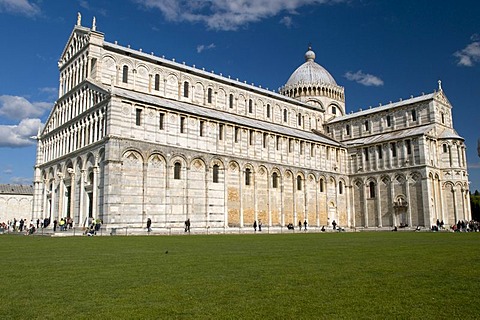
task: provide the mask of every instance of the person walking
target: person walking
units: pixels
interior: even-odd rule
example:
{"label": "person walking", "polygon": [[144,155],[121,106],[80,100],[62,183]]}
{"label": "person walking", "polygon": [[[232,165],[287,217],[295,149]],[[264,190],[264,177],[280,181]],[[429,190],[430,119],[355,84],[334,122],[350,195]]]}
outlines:
{"label": "person walking", "polygon": [[150,233],[152,229],[151,230],[151,226],[152,222],[150,218],[148,218],[147,221],[147,232]]}
{"label": "person walking", "polygon": [[255,220],[253,224],[254,232],[258,231],[257,230],[257,221]]}
{"label": "person walking", "polygon": [[307,226],[308,224],[306,220],[304,222],[304,231],[308,230],[307,229]]}

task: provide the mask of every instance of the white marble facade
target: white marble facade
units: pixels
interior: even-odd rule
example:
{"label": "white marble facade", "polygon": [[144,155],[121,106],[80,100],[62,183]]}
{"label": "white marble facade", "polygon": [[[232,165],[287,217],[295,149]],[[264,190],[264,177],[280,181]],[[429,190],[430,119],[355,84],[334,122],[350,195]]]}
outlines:
{"label": "white marble facade", "polygon": [[182,227],[185,220],[190,219],[194,227],[229,228],[250,227],[255,220],[273,228],[306,220],[310,226],[331,226],[333,220],[345,227],[388,227],[401,224],[429,226],[438,219],[450,223],[471,218],[464,141],[453,129],[450,105],[441,87],[433,93],[350,114],[346,114],[344,90],[324,68],[315,62],[315,55],[310,48],[305,55],[305,62],[292,75],[278,93],[106,41],[102,32],[82,26],[80,20],[73,30],[59,61],[60,78],[59,97],[39,137],[34,182],[33,218],[72,217],[77,225],[83,225],[91,218],[101,218],[107,227],[144,227],[149,217],[157,228]]}
{"label": "white marble facade", "polygon": [[30,185],[22,185],[0,184],[0,223],[6,223],[16,220],[22,220],[27,219],[27,222],[30,223],[31,218],[33,195],[33,187]]}

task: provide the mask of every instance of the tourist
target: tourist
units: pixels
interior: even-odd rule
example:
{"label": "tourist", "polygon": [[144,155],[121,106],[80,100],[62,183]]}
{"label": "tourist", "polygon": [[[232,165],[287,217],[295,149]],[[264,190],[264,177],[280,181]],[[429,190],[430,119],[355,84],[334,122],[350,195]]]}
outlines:
{"label": "tourist", "polygon": [[307,229],[307,224],[308,224],[306,220],[304,222],[304,231],[308,230]]}
{"label": "tourist", "polygon": [[262,223],[260,219],[259,221],[258,226],[260,233],[262,230]]}
{"label": "tourist", "polygon": [[258,231],[257,230],[257,221],[255,220],[253,224],[254,232]]}
{"label": "tourist", "polygon": [[336,230],[336,226],[337,224],[335,220],[333,220],[332,225],[333,226],[333,230]]}
{"label": "tourist", "polygon": [[148,218],[147,221],[147,232],[150,233],[151,231],[151,226],[152,222],[150,218]]}

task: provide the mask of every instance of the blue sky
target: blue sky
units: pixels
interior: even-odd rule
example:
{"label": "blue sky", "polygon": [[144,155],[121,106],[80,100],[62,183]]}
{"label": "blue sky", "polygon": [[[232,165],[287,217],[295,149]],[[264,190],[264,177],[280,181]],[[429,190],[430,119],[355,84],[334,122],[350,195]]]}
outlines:
{"label": "blue sky", "polygon": [[310,43],[316,54],[316,61],[327,69],[341,86],[345,87],[347,112],[353,111],[435,91],[438,87],[437,81],[441,78],[443,89],[453,106],[454,128],[466,139],[468,164],[472,191],[480,188],[480,160],[477,154],[477,141],[480,137],[479,123],[480,79],[480,2],[472,0],[441,1],[413,0],[393,1],[371,0],[163,0],[72,0],[66,1],[0,0],[0,65],[0,183],[32,183],[35,158],[35,143],[29,137],[36,135],[39,126],[44,123],[58,94],[58,74],[57,62],[76,21],[78,12],[82,13],[82,25],[90,27],[95,16],[98,31],[103,32],[107,41],[126,45],[191,65],[276,90],[286,82],[290,75],[304,60],[304,53]]}

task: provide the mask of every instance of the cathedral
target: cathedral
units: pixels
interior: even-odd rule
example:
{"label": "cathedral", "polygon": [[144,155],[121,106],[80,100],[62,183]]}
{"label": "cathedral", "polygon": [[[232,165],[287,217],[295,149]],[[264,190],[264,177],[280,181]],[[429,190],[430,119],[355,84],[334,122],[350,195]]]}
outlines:
{"label": "cathedral", "polygon": [[401,227],[429,227],[440,219],[447,225],[471,218],[468,177],[464,141],[453,128],[452,108],[440,83],[434,92],[350,113],[346,111],[344,90],[327,70],[315,61],[315,53],[309,47],[304,62],[291,75],[286,83],[276,92],[134,49],[105,41],[104,34],[96,30],[95,19],[91,28],[82,26],[80,14],[59,60],[59,95],[44,126],[38,133],[36,162],[34,172],[33,219],[72,217],[76,226],[85,226],[93,219],[101,219],[106,228],[145,228],[148,218],[156,229],[181,229],[188,218],[193,230],[250,230],[255,221],[274,231],[306,221],[312,229],[337,225],[349,230]]}

